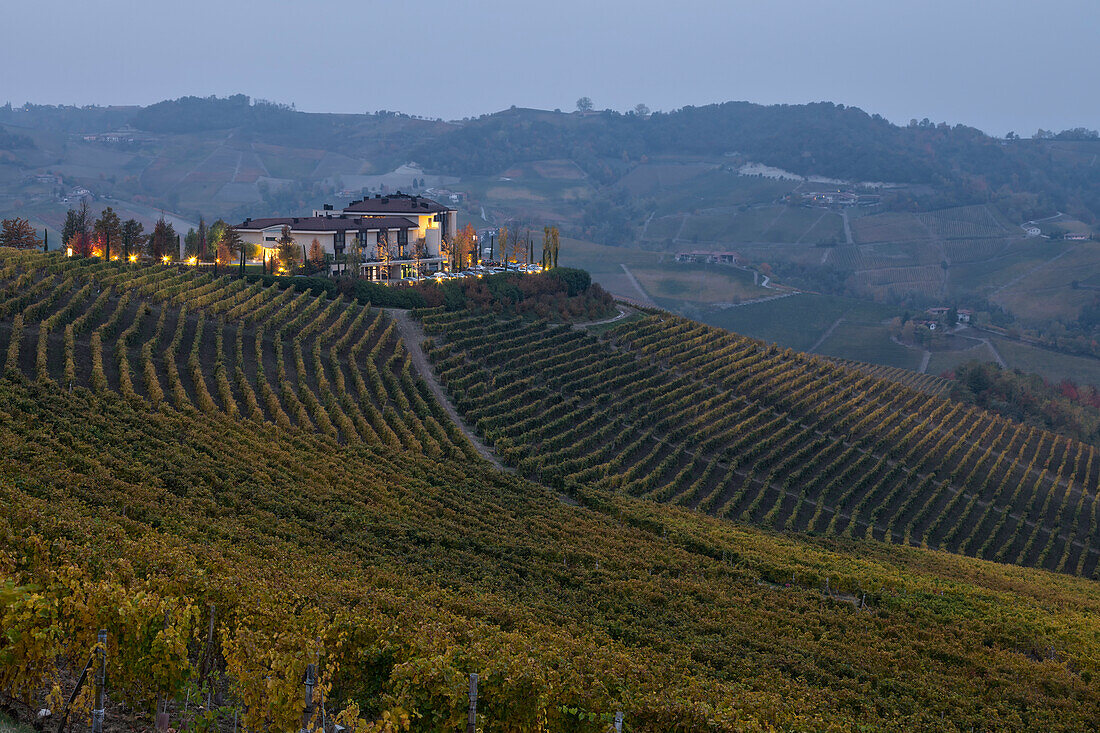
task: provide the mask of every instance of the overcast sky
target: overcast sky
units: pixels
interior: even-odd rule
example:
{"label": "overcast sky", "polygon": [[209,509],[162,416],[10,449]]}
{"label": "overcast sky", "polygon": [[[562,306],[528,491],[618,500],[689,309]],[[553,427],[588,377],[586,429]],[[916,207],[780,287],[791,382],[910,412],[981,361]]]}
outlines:
{"label": "overcast sky", "polygon": [[571,109],[580,95],[592,97],[597,108],[627,109],[640,102],[661,110],[731,100],[790,104],[825,100],[857,106],[904,125],[912,117],[974,125],[999,136],[1010,130],[1027,135],[1039,128],[1100,127],[1100,66],[1096,63],[1100,8],[1098,0],[724,0],[418,0],[294,0],[175,0],[3,1],[5,33],[0,48],[0,103],[143,104],[180,96],[241,93],[296,105],[306,111],[364,112],[385,109],[451,119],[517,106]]}

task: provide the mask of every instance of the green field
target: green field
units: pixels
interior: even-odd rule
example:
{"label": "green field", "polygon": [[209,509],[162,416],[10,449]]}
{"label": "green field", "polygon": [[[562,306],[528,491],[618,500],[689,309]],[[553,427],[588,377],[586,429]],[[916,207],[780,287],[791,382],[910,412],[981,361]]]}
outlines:
{"label": "green field", "polygon": [[938,375],[955,370],[959,365],[971,361],[995,362],[996,360],[987,345],[980,344],[976,347],[971,349],[944,351],[933,351],[926,372],[929,374]]}
{"label": "green field", "polygon": [[1100,386],[1100,359],[1091,358],[1066,354],[1028,345],[1014,340],[991,336],[990,340],[1010,368],[1039,374],[1049,381],[1056,382],[1067,379],[1080,383]]}
{"label": "green field", "polygon": [[[882,321],[901,314],[897,309],[868,302],[834,296],[801,293],[790,297],[725,309],[711,309],[698,313],[698,318],[705,323],[800,350],[810,349],[837,319],[842,318],[868,322]],[[855,359],[860,357],[835,354]]]}
{"label": "green field", "polygon": [[692,303],[734,303],[773,295],[773,291],[754,285],[752,273],[725,265],[701,265],[666,262],[656,266],[634,266],[631,271],[651,297],[684,301]]}
{"label": "green field", "polygon": [[876,364],[916,370],[921,362],[921,351],[903,346],[891,341],[888,329],[884,325],[844,321],[839,325],[814,352],[824,355],[833,356]]}
{"label": "green field", "polygon": [[562,238],[560,247],[559,262],[560,266],[575,267],[589,271],[593,279],[612,294],[637,299],[644,297],[631,282],[622,268],[624,264],[629,268],[636,267],[655,267],[663,257],[661,253],[630,247],[612,247],[574,239]]}

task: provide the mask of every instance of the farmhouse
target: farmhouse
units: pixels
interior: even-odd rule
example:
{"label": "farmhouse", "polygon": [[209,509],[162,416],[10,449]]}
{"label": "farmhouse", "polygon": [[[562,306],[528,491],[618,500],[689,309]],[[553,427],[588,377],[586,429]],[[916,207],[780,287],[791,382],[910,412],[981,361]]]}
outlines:
{"label": "farmhouse", "polygon": [[696,251],[692,252],[680,252],[676,254],[675,261],[682,263],[709,264],[721,264],[736,265],[740,260],[740,255],[736,252],[723,252]]}
{"label": "farmhouse", "polygon": [[399,193],[354,201],[339,212],[328,204],[306,217],[286,217],[247,219],[236,227],[244,243],[263,248],[263,257],[275,257],[284,226],[298,248],[307,253],[316,239],[332,272],[358,266],[361,275],[376,281],[394,280],[444,269],[444,243],[452,241],[456,233],[456,211],[429,199]]}

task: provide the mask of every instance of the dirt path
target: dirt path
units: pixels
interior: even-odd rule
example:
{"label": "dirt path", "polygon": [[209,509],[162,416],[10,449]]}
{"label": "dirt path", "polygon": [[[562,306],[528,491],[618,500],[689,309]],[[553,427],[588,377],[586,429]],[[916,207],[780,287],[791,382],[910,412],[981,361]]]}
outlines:
{"label": "dirt path", "polygon": [[932,354],[929,350],[925,350],[922,355],[922,360],[920,365],[917,371],[922,374],[927,373],[927,371]]}
{"label": "dirt path", "polygon": [[510,468],[505,467],[491,450],[481,441],[479,436],[464,422],[435,376],[421,345],[425,337],[419,325],[410,316],[407,310],[393,309],[383,309],[385,313],[393,319],[395,323],[416,370],[425,381],[433,395],[453,422],[470,441],[481,456],[499,470],[513,472]]}
{"label": "dirt path", "polygon": [[1070,247],[1052,258],[1041,263],[1014,278],[992,291],[992,295],[999,293],[1021,281],[1053,263],[1059,259],[1074,251],[1077,247]]}
{"label": "dirt path", "polygon": [[723,309],[748,306],[767,302],[798,295],[800,291],[790,291],[779,294],[736,303],[713,303],[715,307]]}
{"label": "dirt path", "polygon": [[638,312],[633,308],[627,306],[616,304],[618,314],[611,318],[594,321],[572,324],[573,329],[585,329],[592,326],[601,325],[615,322],[620,320],[633,313]]}
{"label": "dirt path", "polygon": [[814,353],[844,320],[844,318],[840,317],[834,321],[832,325],[825,331],[807,352],[808,353]]}
{"label": "dirt path", "polygon": [[620,264],[620,266],[633,286],[640,295],[640,300],[645,304],[651,306],[656,306],[656,304],[643,288],[637,279],[625,264]]}
{"label": "dirt path", "polygon": [[1006,363],[991,341],[987,337],[980,340],[986,345],[990,352],[1003,370],[1008,368]]}
{"label": "dirt path", "polygon": [[681,235],[686,224],[688,217],[685,213],[682,218],[680,225],[676,233],[673,238],[673,241],[676,242],[681,241]]}
{"label": "dirt path", "polygon": [[830,212],[826,210],[822,212],[821,216],[802,233],[795,241],[796,244],[801,243],[805,236],[816,227],[819,222],[827,216]]}
{"label": "dirt path", "polygon": [[848,213],[846,209],[842,209],[843,226],[846,239],[846,243],[850,245],[854,243],[852,235]]}

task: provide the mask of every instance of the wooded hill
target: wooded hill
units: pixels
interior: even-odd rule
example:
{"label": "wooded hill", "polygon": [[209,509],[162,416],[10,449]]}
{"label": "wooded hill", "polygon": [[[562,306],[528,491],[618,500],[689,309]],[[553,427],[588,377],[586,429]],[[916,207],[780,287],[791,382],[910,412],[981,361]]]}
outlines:
{"label": "wooded hill", "polygon": [[[479,672],[479,729],[603,731],[616,710],[623,710],[626,730],[1070,730],[1100,726],[1096,584],[1084,578],[867,540],[779,533],[632,496],[624,464],[617,489],[601,475],[567,481],[568,454],[555,465],[541,446],[521,453],[501,438],[496,448],[518,466],[528,454],[541,461],[542,483],[495,470],[481,459],[408,366],[408,351],[385,314],[343,301],[190,272],[7,251],[0,253],[0,447],[0,577],[0,689],[23,713],[64,702],[100,628],[108,631],[109,720],[128,727],[149,726],[155,701],[166,701],[172,724],[298,730],[306,664],[318,665],[317,710],[357,731],[454,730],[465,722],[468,673]],[[496,415],[501,432],[519,424],[529,382],[562,392],[564,408],[543,421],[561,447],[596,424],[579,413],[603,393],[615,396],[625,416],[638,411],[617,389],[630,378],[655,432],[680,413],[661,399],[662,374],[677,380],[675,401],[698,387],[687,347],[702,345],[686,323],[655,318],[623,325],[606,341],[567,329],[462,312],[424,314],[431,330],[449,336],[438,365],[467,414],[477,389],[514,388]],[[753,365],[723,354],[748,389],[788,365],[806,367],[781,387],[793,406],[800,386],[851,372],[760,349]],[[770,438],[725,453],[758,463],[800,431],[799,422],[782,421]],[[1096,482],[1072,455],[1060,491],[1091,510]],[[479,355],[479,334],[507,337],[498,377]],[[581,385],[573,371],[610,359],[642,369],[638,377],[601,370]],[[906,394],[878,381],[855,380],[846,386],[893,401]],[[443,360],[461,355],[480,379],[462,387]],[[728,397],[729,386],[712,384],[698,414]],[[666,357],[656,347],[664,333],[678,346]],[[614,422],[622,444],[656,433],[631,434]],[[1051,452],[1035,433],[1037,467]],[[521,353],[528,358],[524,377],[511,374]],[[924,415],[932,426],[941,403],[933,399]],[[821,413],[839,402],[823,394]]]}
{"label": "wooded hill", "polygon": [[[430,172],[464,177],[497,176],[510,168],[532,161],[569,160],[600,186],[615,184],[647,158],[749,160],[797,173],[857,181],[880,181],[931,186],[934,207],[1023,198],[1010,204],[1036,217],[1062,210],[1094,222],[1100,209],[1100,173],[1091,163],[1100,141],[1091,131],[1077,130],[1036,138],[993,138],[970,126],[928,122],[900,126],[858,108],[825,102],[800,105],[762,105],[745,102],[727,102],[645,115],[607,111],[582,114],[516,108],[449,123],[385,111],[360,115],[298,112],[291,107],[237,95],[222,99],[186,97],[143,107],[70,107],[42,105],[0,108],[0,123],[26,130],[97,134],[124,126],[155,135],[176,159],[190,163],[187,170],[205,181],[215,170],[191,170],[199,162],[204,169],[217,163],[207,133],[223,133],[217,141],[246,154],[246,172],[254,166],[253,155],[266,145],[285,147],[284,155],[302,166],[278,166],[307,184],[337,173],[380,173],[415,159]],[[344,157],[321,162],[326,154]],[[159,183],[150,175],[146,186]]]}

